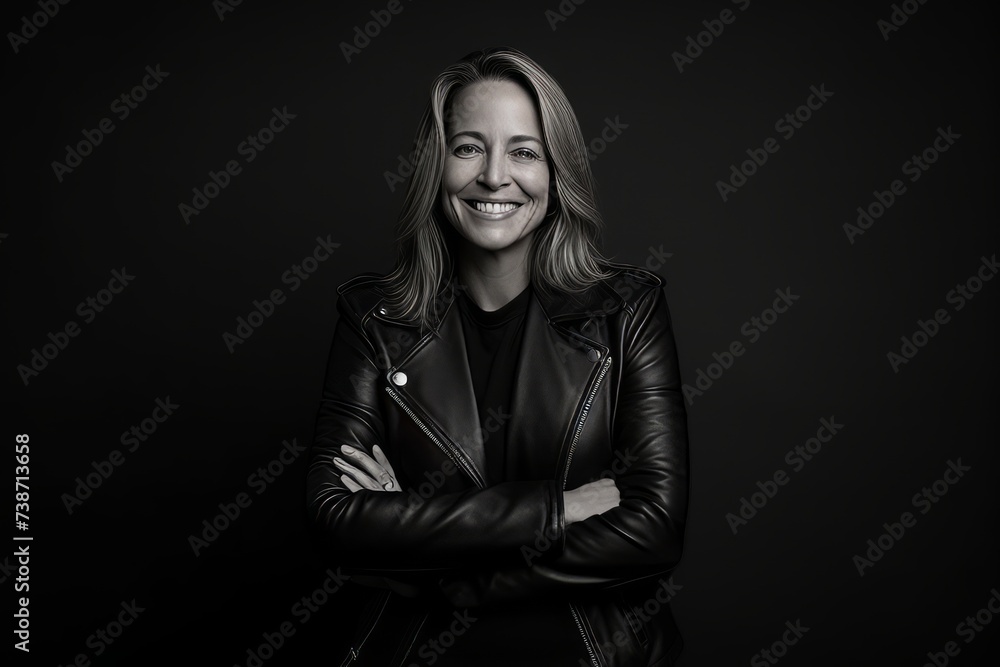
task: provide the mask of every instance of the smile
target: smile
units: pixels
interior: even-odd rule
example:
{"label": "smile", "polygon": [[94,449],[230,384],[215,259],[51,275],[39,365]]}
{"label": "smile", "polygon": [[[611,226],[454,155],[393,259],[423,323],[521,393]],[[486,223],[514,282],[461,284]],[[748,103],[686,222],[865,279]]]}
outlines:
{"label": "smile", "polygon": [[481,213],[492,214],[499,214],[511,212],[519,208],[522,204],[514,202],[487,202],[475,200],[462,200],[472,208]]}

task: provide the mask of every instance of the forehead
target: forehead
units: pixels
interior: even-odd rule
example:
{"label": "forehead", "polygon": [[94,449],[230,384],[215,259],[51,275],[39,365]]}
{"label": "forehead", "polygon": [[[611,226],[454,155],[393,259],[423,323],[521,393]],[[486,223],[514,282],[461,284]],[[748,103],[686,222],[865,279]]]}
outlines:
{"label": "forehead", "polygon": [[509,129],[513,133],[540,132],[540,122],[534,101],[530,95],[520,84],[509,81],[481,81],[465,86],[455,96],[447,112],[449,132],[492,129],[499,130]]}

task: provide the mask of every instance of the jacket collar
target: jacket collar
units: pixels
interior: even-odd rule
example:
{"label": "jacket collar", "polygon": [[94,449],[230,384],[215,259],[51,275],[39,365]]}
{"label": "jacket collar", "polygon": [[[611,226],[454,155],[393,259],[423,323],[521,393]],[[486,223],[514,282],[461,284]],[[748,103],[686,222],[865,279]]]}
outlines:
{"label": "jacket collar", "polygon": [[[558,322],[603,316],[613,314],[623,307],[623,299],[604,281],[589,286],[579,293],[571,294],[554,294],[536,287],[532,290],[534,297],[549,322]],[[446,313],[450,311],[453,302],[459,292],[466,288],[458,279],[457,273],[453,268],[447,279],[434,297],[436,320],[434,329],[439,329]],[[378,318],[391,324],[417,326],[416,317],[394,317],[378,309]]]}

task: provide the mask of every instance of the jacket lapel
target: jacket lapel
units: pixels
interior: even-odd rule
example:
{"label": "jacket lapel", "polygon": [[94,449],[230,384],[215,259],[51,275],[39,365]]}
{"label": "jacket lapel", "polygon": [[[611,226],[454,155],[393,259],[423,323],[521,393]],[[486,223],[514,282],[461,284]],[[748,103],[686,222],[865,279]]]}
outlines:
{"label": "jacket lapel", "polygon": [[[537,470],[555,470],[563,458],[587,394],[607,353],[607,347],[587,334],[586,321],[603,308],[606,313],[608,293],[595,286],[573,301],[553,300],[534,288],[526,311],[522,342],[516,367],[506,437],[530,458],[537,457],[531,467]],[[443,312],[437,328],[423,337],[409,354],[389,372],[390,382],[397,371],[405,372],[406,383],[393,388],[430,420],[444,438],[456,447],[480,477],[476,482],[485,485],[485,450],[458,307],[454,302],[454,291],[450,285],[438,295]]]}
{"label": "jacket lapel", "polygon": [[398,367],[406,373],[407,382],[396,390],[418,407],[437,427],[443,436],[458,448],[484,481],[485,456],[465,342],[457,306],[450,302],[438,329],[428,335],[411,355]]}
{"label": "jacket lapel", "polygon": [[532,470],[551,470],[555,476],[571,438],[577,418],[597,366],[588,354],[590,348],[574,335],[567,319],[558,324],[549,320],[541,303],[533,298],[529,304],[524,325],[524,333],[511,400],[510,421],[507,425],[507,442],[517,447],[520,466]]}

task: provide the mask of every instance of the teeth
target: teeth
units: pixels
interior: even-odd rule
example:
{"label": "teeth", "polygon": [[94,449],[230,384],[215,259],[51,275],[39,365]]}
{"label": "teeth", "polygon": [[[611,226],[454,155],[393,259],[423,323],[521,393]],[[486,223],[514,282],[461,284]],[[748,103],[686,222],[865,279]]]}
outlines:
{"label": "teeth", "polygon": [[519,207],[521,204],[509,203],[492,203],[475,201],[471,203],[478,211],[488,213],[500,213],[507,212]]}

